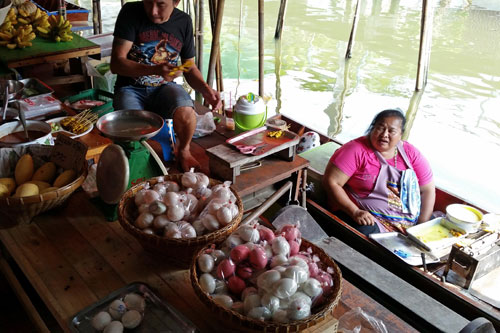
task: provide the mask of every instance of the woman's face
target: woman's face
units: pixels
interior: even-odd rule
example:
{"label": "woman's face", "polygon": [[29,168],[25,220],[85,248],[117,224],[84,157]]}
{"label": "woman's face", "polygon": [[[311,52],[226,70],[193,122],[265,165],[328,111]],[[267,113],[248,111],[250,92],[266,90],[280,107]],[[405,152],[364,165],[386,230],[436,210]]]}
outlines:
{"label": "woman's face", "polygon": [[369,134],[369,138],[372,145],[376,150],[383,153],[386,152],[392,152],[398,143],[401,139],[402,135],[402,120],[398,117],[388,117],[377,122],[374,127]]}

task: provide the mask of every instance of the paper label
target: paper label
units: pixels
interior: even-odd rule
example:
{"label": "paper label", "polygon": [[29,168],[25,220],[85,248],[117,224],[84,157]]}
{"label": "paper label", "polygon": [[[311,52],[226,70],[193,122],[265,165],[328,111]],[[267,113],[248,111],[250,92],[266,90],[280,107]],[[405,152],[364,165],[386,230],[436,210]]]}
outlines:
{"label": "paper label", "polygon": [[66,135],[59,133],[56,138],[54,147],[52,150],[50,160],[56,164],[60,166],[66,170],[69,169],[73,169],[78,172],[82,167],[86,159],[86,155],[88,148],[84,143],[78,141],[71,138]]}

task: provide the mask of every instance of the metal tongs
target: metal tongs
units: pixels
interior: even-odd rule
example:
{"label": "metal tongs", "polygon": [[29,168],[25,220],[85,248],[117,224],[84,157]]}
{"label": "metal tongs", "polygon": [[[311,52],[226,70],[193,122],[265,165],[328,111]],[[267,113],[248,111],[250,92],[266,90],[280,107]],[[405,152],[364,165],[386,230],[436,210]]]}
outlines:
{"label": "metal tongs", "polygon": [[6,114],[9,98],[9,85],[7,84],[6,83],[4,89],[3,104],[2,115],[2,119],[4,122],[6,118]]}

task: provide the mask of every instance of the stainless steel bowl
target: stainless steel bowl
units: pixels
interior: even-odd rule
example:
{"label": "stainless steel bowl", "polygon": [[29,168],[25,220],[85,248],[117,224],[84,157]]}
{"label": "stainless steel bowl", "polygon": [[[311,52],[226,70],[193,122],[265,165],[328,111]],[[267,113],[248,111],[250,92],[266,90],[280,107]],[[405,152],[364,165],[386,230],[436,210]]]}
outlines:
{"label": "stainless steel bowl", "polygon": [[20,81],[14,80],[3,80],[1,81],[0,82],[0,91],[2,94],[2,101],[5,97],[6,87],[7,84],[9,90],[8,91],[8,98],[6,98],[10,101],[13,100],[18,99],[22,96],[22,92],[24,88],[24,84]]}
{"label": "stainless steel bowl", "polygon": [[148,139],[156,135],[160,131],[163,126],[164,122],[163,118],[157,114],[149,111],[139,110],[118,110],[106,114],[99,118],[96,124],[97,129],[105,136],[110,138],[115,141],[140,141]]}

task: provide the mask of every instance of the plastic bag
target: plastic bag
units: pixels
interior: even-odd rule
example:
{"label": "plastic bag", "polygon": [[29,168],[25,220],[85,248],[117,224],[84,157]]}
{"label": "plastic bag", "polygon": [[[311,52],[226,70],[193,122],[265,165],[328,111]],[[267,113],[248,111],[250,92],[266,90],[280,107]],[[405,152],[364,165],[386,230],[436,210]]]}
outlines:
{"label": "plastic bag", "polygon": [[197,138],[205,136],[212,133],[216,128],[215,121],[214,123],[213,115],[210,111],[202,115],[200,115],[196,114],[197,122],[195,132],[193,136],[195,138]]}
{"label": "plastic bag", "polygon": [[383,322],[380,320],[365,313],[359,306],[347,312],[339,318],[338,327],[338,332],[351,333],[351,332],[356,333],[386,333],[388,332]]}
{"label": "plastic bag", "polygon": [[106,62],[99,64],[94,67],[88,60],[85,64],[87,71],[88,75],[93,77],[93,88],[98,89],[112,93],[113,93],[117,75],[112,73],[110,70],[110,64]]}

